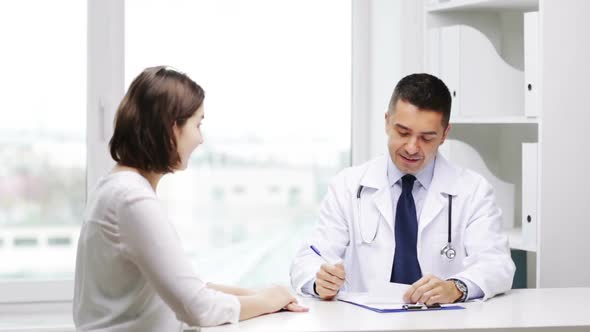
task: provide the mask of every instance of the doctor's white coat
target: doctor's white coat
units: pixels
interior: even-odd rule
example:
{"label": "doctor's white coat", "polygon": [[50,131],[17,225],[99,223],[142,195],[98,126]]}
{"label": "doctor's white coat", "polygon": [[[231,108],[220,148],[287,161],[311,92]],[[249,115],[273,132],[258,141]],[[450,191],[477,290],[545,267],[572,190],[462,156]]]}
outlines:
{"label": "doctor's white coat", "polygon": [[[432,274],[442,279],[461,277],[469,280],[481,288],[486,299],[507,291],[511,288],[515,267],[510,255],[507,237],[501,233],[501,211],[496,205],[492,187],[484,178],[475,172],[452,165],[439,153],[436,158],[433,177],[424,202],[421,214],[418,218],[417,255],[423,275]],[[334,178],[321,205],[318,224],[295,258],[291,268],[291,282],[295,290],[300,293],[305,284],[315,279],[315,275],[324,261],[308,248],[313,243],[327,259],[343,259],[347,279],[341,291],[358,292],[367,292],[371,285],[389,282],[395,248],[394,221],[391,193],[387,175],[387,154],[358,166],[345,169]],[[458,255],[451,261],[440,254],[441,250],[447,243],[448,231],[448,195],[452,195],[452,243]],[[357,193],[360,185],[364,186],[359,204]]]}

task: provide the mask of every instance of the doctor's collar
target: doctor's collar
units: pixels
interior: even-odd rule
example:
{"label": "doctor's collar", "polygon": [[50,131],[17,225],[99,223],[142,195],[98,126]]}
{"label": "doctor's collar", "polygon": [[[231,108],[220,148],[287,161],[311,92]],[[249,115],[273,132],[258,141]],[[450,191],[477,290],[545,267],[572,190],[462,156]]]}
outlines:
{"label": "doctor's collar", "polygon": [[[437,158],[435,156],[421,171],[414,175],[419,182],[427,191],[431,183],[434,173],[435,162]],[[387,174],[389,185],[392,186],[400,180],[406,173],[401,172],[395,165],[390,156],[387,159]]]}

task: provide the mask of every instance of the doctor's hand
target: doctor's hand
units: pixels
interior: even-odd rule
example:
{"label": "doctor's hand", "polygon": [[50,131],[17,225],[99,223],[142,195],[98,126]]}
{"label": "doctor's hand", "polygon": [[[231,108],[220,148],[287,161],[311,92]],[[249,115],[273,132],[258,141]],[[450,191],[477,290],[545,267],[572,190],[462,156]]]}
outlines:
{"label": "doctor's hand", "polygon": [[459,299],[462,295],[462,294],[456,287],[453,281],[442,280],[432,275],[428,274],[417,281],[407,290],[403,297],[403,300],[408,303],[421,303],[429,305],[439,303],[437,304],[453,303]]}
{"label": "doctor's hand", "polygon": [[336,295],[344,283],[345,277],[345,272],[343,264],[339,263],[334,265],[330,264],[322,264],[320,270],[316,274],[315,289],[321,299],[328,300],[332,300]]}

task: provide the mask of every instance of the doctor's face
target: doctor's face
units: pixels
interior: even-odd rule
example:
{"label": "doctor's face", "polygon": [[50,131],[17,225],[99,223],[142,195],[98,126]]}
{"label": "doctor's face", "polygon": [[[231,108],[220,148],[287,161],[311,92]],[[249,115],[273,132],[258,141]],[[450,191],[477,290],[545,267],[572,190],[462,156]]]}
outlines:
{"label": "doctor's face", "polygon": [[385,113],[386,133],[388,137],[388,148],[390,156],[393,162],[400,171],[409,174],[416,174],[426,166],[435,157],[439,147],[444,141],[450,129],[450,125],[445,128],[443,126],[443,113],[429,110],[422,110],[411,104],[402,100],[398,100],[393,111]]}

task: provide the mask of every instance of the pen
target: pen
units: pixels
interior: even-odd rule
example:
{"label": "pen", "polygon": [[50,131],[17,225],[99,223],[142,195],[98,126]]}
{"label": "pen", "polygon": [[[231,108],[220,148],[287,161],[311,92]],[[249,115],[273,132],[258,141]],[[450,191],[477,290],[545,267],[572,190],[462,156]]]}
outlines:
{"label": "pen", "polygon": [[[341,263],[341,261],[339,261],[336,263],[330,262],[330,261],[323,256],[322,256],[320,252],[314,245],[310,245],[310,249],[327,263],[333,265],[337,264],[337,263]],[[346,279],[344,279],[344,280],[343,289],[347,283]],[[315,281],[314,284],[315,286]]]}
{"label": "pen", "polygon": [[321,258],[327,263],[330,264],[335,265],[335,264],[329,261],[323,256],[322,256],[320,252],[314,245],[310,245],[310,249]]}

